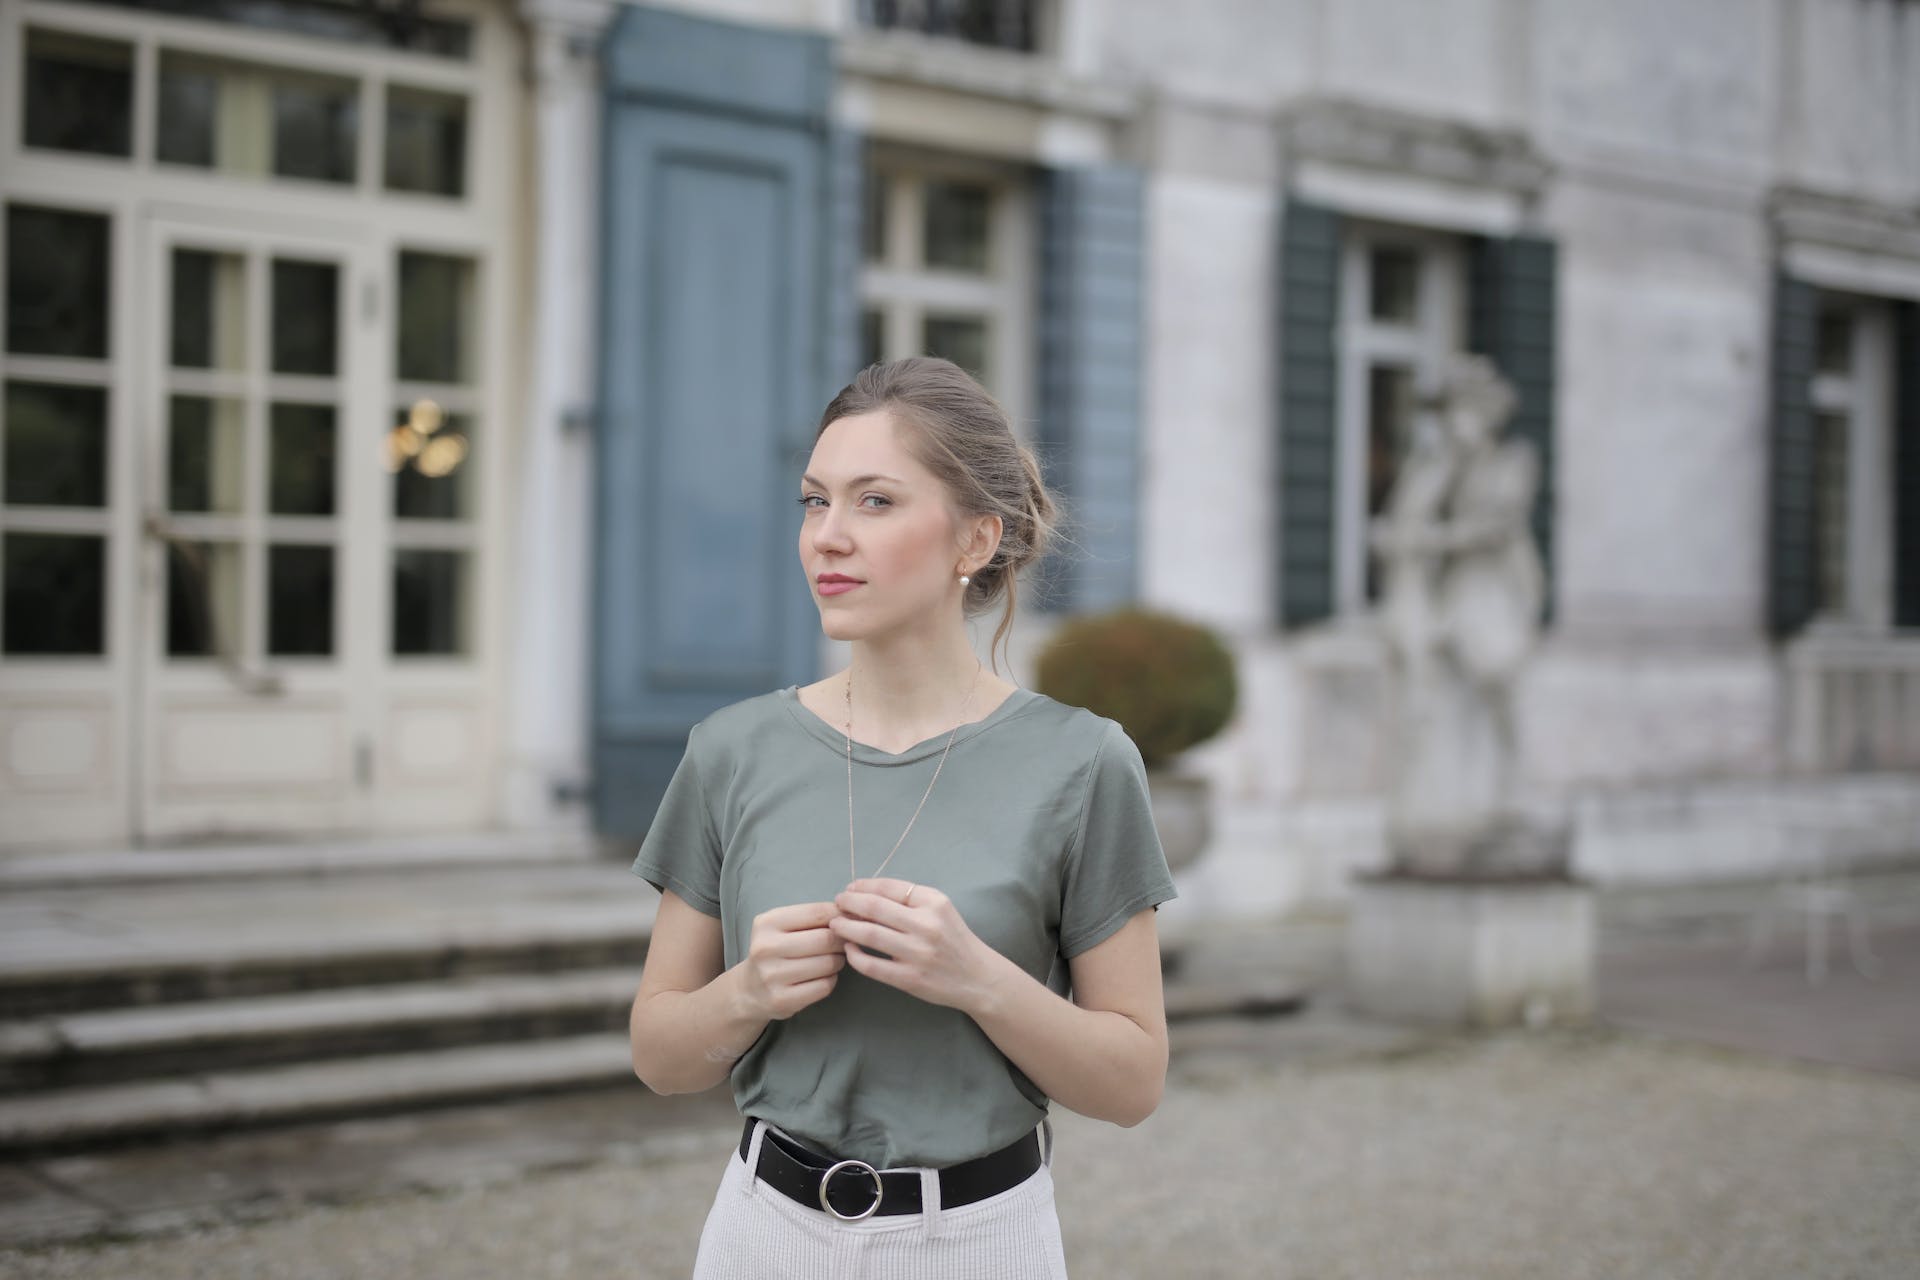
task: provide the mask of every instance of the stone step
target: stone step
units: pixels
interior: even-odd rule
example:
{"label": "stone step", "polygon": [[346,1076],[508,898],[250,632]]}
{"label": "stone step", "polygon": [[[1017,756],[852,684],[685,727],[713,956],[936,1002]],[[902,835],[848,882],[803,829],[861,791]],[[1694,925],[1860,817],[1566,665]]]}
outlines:
{"label": "stone step", "polygon": [[[168,1075],[142,1072],[137,1079],[10,1092],[0,1103],[0,1153],[15,1154],[105,1146],[226,1129],[404,1110],[523,1093],[616,1084],[633,1077],[625,1019],[637,983],[634,969],[613,969],[534,978],[507,978],[160,1007],[7,1026],[4,1043],[20,1053],[23,1073],[53,1034],[71,1037],[72,1051],[96,1061],[158,1062],[167,1054],[198,1053],[203,1069]],[[1172,984],[1166,992],[1169,1020],[1178,1025],[1201,1025],[1298,1012],[1309,1000],[1307,988],[1276,980],[1257,986]],[[488,1017],[532,1025],[568,1008],[591,1015],[595,1009],[618,1020],[616,1029],[565,1034],[529,1031],[512,1040],[426,1048],[419,1041],[436,1033],[481,1034]],[[233,1067],[250,1052],[283,1053],[288,1045],[369,1031],[412,1046],[407,1050]]]}
{"label": "stone step", "polygon": [[637,988],[640,966],[635,964],[551,974],[505,975],[221,1000],[204,1000],[58,1015],[0,1023],[0,1088],[45,1090],[384,1053],[447,1048],[476,1043],[532,1040],[622,1028]]}
{"label": "stone step", "polygon": [[579,832],[479,832],[358,839],[283,839],[252,844],[231,842],[210,845],[45,852],[0,852],[0,892],[73,888],[99,889],[122,885],[314,878],[332,876],[488,868],[593,865],[600,857],[594,839]]}
{"label": "stone step", "polygon": [[0,1150],[9,1156],[300,1120],[382,1113],[492,1097],[631,1082],[637,1092],[646,1089],[633,1075],[629,1040],[624,1032],[603,1032],[513,1044],[493,1044],[199,1074],[141,1082],[48,1091],[0,1098]]}
{"label": "stone step", "polygon": [[505,904],[421,925],[397,907],[390,920],[362,920],[349,932],[292,921],[282,930],[256,920],[127,945],[103,937],[97,946],[67,945],[40,953],[0,942],[0,1008],[16,1020],[121,1008],[258,997],[386,984],[447,981],[489,975],[630,966],[636,973],[645,953],[652,912],[616,901],[565,910],[519,910]]}

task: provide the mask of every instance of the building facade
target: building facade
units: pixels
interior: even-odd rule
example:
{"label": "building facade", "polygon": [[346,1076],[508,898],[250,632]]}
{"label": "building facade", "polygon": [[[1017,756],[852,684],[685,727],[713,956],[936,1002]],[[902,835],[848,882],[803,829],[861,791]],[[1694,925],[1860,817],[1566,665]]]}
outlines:
{"label": "building facade", "polygon": [[1219,627],[1241,660],[1242,712],[1191,764],[1216,779],[1216,843],[1183,881],[1185,910],[1261,910],[1339,894],[1351,870],[1378,862],[1388,750],[1385,653],[1362,533],[1451,353],[1487,352],[1521,391],[1514,424],[1548,464],[1532,518],[1550,579],[1543,644],[1520,693],[1524,772],[1533,801],[1576,824],[1575,860],[1599,878],[1757,873],[1824,847],[1889,859],[1920,847],[1920,14],[1905,0],[1698,0],[1594,6],[1570,0],[1030,0],[719,0],[651,5],[545,0],[357,6],[6,1],[0,35],[6,298],[1,837],[9,847],[147,842],[241,834],[510,828],[626,843],[638,837],[694,720],[721,703],[815,677],[841,656],[819,638],[787,508],[820,406],[865,361],[931,350],[973,368],[1007,405],[1075,516],[1073,554],[1038,573],[1014,637],[1015,677],[1060,615],[1139,599]]}

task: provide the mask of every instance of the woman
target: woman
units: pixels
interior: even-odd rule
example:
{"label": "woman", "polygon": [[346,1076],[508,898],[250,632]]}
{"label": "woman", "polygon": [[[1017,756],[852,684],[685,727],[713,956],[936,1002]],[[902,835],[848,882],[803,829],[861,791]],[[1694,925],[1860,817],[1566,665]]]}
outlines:
{"label": "woman", "polygon": [[964,372],[945,359],[913,358],[865,369],[825,410],[801,485],[798,552],[828,636],[851,642],[849,667],[808,687],[791,686],[721,708],[696,725],[632,868],[663,894],[629,1028],[636,1074],[658,1093],[699,1091],[730,1078],[745,1126],[701,1235],[695,1277],[946,1276],[1057,1277],[1066,1275],[1051,1178],[1050,1098],[1088,1116],[1133,1126],[1159,1105],[1168,1053],[1154,909],[1176,895],[1150,813],[1142,757],[1117,723],[989,675],[971,647],[964,618],[1004,600],[997,645],[1013,621],[1017,572],[1045,550],[1055,510],[1032,453],[1015,440],[1003,410]]}

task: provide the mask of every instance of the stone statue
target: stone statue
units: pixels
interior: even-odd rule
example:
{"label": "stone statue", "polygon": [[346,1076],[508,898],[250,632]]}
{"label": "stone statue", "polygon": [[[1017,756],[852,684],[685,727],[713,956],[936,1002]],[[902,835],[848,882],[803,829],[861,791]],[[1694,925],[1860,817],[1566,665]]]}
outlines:
{"label": "stone statue", "polygon": [[1370,548],[1380,557],[1382,590],[1379,615],[1393,659],[1395,730],[1388,835],[1394,873],[1429,878],[1558,877],[1566,868],[1565,833],[1534,829],[1520,812],[1516,790],[1515,685],[1537,638],[1545,575],[1528,524],[1540,477],[1540,458],[1530,440],[1500,438],[1517,402],[1514,391],[1485,357],[1460,354],[1450,365],[1442,391],[1431,402],[1439,421],[1423,423],[1369,534]]}

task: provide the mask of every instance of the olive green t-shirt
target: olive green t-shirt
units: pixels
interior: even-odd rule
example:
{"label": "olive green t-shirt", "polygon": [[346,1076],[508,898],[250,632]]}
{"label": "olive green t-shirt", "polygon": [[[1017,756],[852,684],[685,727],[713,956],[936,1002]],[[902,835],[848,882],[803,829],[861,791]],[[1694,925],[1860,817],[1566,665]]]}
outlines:
{"label": "olive green t-shirt", "polygon": [[[1071,987],[1065,962],[1115,933],[1132,915],[1177,896],[1152,817],[1142,756],[1118,722],[1019,687],[986,717],[959,728],[935,786],[883,875],[936,887],[948,895],[973,933],[1064,997]],[[772,1020],[731,1071],[736,1106],[836,1156],[862,1159],[879,1168],[913,1165],[944,1167],[999,1149],[1029,1131],[1046,1114],[1048,1099],[967,1014],[907,994],[845,966],[830,995],[784,1020]],[[725,967],[745,958],[754,916],[781,905],[830,900],[849,883],[846,736],[804,706],[793,685],[723,707],[696,724],[631,870],[722,922]],[[852,747],[857,877],[871,877],[920,805],[949,736],[943,733],[895,754],[856,741]]]}

